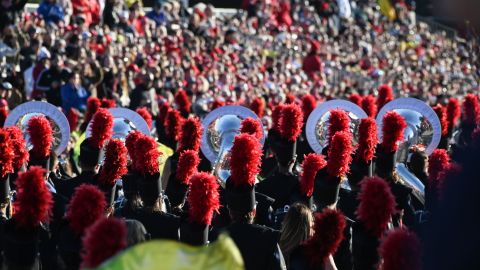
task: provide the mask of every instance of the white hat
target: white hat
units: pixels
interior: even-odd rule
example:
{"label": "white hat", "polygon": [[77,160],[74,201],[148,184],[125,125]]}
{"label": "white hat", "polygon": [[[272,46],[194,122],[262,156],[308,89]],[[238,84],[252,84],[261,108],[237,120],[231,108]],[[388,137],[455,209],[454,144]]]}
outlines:
{"label": "white hat", "polygon": [[40,61],[47,58],[48,59],[52,58],[51,57],[51,55],[47,48],[43,47],[42,47],[39,51],[37,55],[37,60]]}

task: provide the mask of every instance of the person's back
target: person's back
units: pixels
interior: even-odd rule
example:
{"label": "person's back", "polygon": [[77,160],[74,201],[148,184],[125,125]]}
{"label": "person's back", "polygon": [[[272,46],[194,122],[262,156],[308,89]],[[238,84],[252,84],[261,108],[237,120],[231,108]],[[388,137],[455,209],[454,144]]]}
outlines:
{"label": "person's back", "polygon": [[274,174],[268,177],[259,183],[256,187],[256,191],[264,194],[276,200],[272,206],[274,210],[284,207],[286,205],[290,205],[294,201],[294,197],[299,191],[299,186],[297,178],[294,174],[290,173],[285,173],[275,172]]}
{"label": "person's back", "polygon": [[152,211],[148,209],[140,209],[139,211],[131,212],[132,216],[126,218],[134,219],[139,221],[143,224],[151,238],[152,239],[162,239],[179,240],[180,218],[174,215],[158,211]]}

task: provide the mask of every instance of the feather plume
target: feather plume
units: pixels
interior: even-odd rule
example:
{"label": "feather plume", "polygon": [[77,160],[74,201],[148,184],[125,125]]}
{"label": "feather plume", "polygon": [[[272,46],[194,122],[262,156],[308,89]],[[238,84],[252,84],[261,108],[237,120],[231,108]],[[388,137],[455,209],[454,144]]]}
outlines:
{"label": "feather plume", "polygon": [[53,203],[52,196],[46,185],[45,176],[46,170],[40,167],[32,166],[28,172],[18,174],[20,176],[16,179],[17,191],[17,197],[14,203],[15,213],[13,217],[18,227],[27,229],[31,229],[39,225],[40,223],[49,221],[49,215]]}
{"label": "feather plume", "polygon": [[89,142],[92,147],[97,149],[101,149],[106,141],[112,137],[113,133],[113,116],[108,110],[104,108],[100,108],[97,112],[93,117],[91,124],[91,137],[89,138]]}
{"label": "feather plume", "polygon": [[441,105],[442,104],[437,104],[433,109],[437,115],[440,121],[441,125],[441,132],[442,136],[447,136],[448,134],[448,129],[447,112],[446,108]]}
{"label": "feather plume", "polygon": [[338,178],[345,176],[349,171],[350,164],[352,160],[353,147],[352,144],[352,137],[351,133],[343,131],[339,131],[334,135],[328,150],[328,160],[327,171],[329,175],[333,177]]}
{"label": "feather plume", "polygon": [[78,124],[79,113],[76,109],[72,108],[68,111],[68,113],[67,117],[70,128],[70,132],[73,132],[77,130]]}
{"label": "feather plume", "polygon": [[305,94],[302,98],[302,104],[301,102],[303,114],[304,115],[304,119],[308,119],[308,118],[310,114],[316,107],[316,100],[314,96],[310,94]]}
{"label": "feather plume", "polygon": [[136,111],[146,122],[150,130],[152,127],[152,122],[153,124],[152,116],[146,107],[141,107],[142,108],[138,108]]}
{"label": "feather plume", "polygon": [[307,257],[313,269],[323,269],[324,261],[328,256],[335,253],[344,237],[343,233],[346,226],[345,216],[337,210],[325,209],[320,213],[316,213],[314,217],[315,218],[314,229],[314,234],[305,244],[306,257]]}
{"label": "feather plume", "polygon": [[367,230],[377,237],[381,236],[385,230],[391,218],[391,215],[395,213],[396,202],[386,181],[378,177],[373,177],[371,178],[364,178],[360,183],[360,191],[358,195],[359,204],[356,213],[357,218],[364,225]]}
{"label": "feather plume", "polygon": [[377,106],[375,98],[373,95],[366,95],[368,96],[364,97],[361,103],[361,106],[363,110],[367,113],[368,117],[375,118],[377,114]]}
{"label": "feather plume", "polygon": [[479,116],[479,109],[480,111],[479,102],[477,96],[473,94],[467,94],[462,105],[463,115],[463,120],[466,124],[475,125],[477,124]]}
{"label": "feather plume", "polygon": [[451,130],[456,126],[457,122],[461,115],[461,111],[460,106],[458,99],[454,98],[450,98],[447,105],[447,113],[448,129]]}
{"label": "feather plume", "polygon": [[160,106],[158,115],[157,116],[157,120],[160,124],[160,126],[164,126],[166,118],[168,113],[171,108],[169,104],[170,103],[165,102]]}
{"label": "feather plume", "polygon": [[286,96],[285,104],[290,104],[295,103],[296,98],[295,95],[291,94],[293,93],[288,93]]}
{"label": "feather plume", "polygon": [[82,263],[81,268],[93,268],[97,267],[105,261],[127,247],[127,228],[125,223],[122,219],[114,218],[102,218],[97,221],[85,231],[85,234],[82,240],[83,244],[82,259]]}
{"label": "feather plume", "polygon": [[215,99],[212,103],[211,105],[211,109],[212,111],[220,107],[225,106],[225,102],[224,101],[219,99]]}
{"label": "feather plume", "polygon": [[203,131],[203,127],[201,122],[199,118],[195,117],[190,117],[183,121],[179,130],[177,134],[178,147],[177,151],[181,152],[185,150],[193,150],[197,152],[199,150],[201,143]]}
{"label": "feather plume", "polygon": [[101,102],[98,98],[94,97],[89,97],[87,100],[87,107],[85,117],[85,121],[86,123],[90,122],[90,121],[95,113],[97,112],[100,107],[101,109]]}
{"label": "feather plume", "polygon": [[230,161],[231,169],[231,175],[230,179],[234,185],[238,187],[246,185],[251,186],[255,185],[256,176],[260,171],[262,152],[262,147],[259,141],[251,135],[247,134],[241,134],[236,136],[231,151],[231,157]]}
{"label": "feather plume", "polygon": [[365,118],[360,120],[358,135],[359,133],[358,142],[357,157],[361,160],[366,163],[370,162],[373,158],[375,154],[376,148],[378,143],[377,132],[377,128],[375,119],[371,118]]}
{"label": "feather plume", "polygon": [[220,205],[219,185],[216,179],[213,175],[203,172],[197,173],[192,176],[191,181],[190,190],[188,196],[188,201],[190,206],[189,211],[189,218],[191,222],[195,222],[199,224],[210,225],[213,217],[213,213],[219,209]]}
{"label": "feather plume", "polygon": [[105,157],[104,162],[102,168],[99,173],[99,181],[104,185],[109,186],[113,186],[118,178],[119,179],[128,172],[127,167],[128,160],[127,155],[127,149],[123,143],[120,139],[111,139],[107,144],[105,148]]}
{"label": "feather plume", "polygon": [[5,108],[0,108],[0,128],[3,127],[5,121],[8,116],[8,110]]}
{"label": "feather plume", "polygon": [[422,257],[422,249],[420,240],[415,233],[403,228],[398,228],[388,233],[382,240],[379,247],[379,254],[383,261],[380,270],[419,270],[423,269],[421,257]]}
{"label": "feather plume", "polygon": [[136,131],[130,132],[127,136],[125,140],[125,145],[127,149],[131,162],[131,166],[133,170],[137,170],[137,162],[135,156],[135,146],[137,141],[140,137],[145,136],[142,132],[141,132],[137,130]]}
{"label": "feather plume", "polygon": [[101,100],[101,108],[107,108],[105,109],[114,108],[116,107],[116,101],[114,99],[110,99],[104,98]]}
{"label": "feather plume", "polygon": [[28,122],[27,131],[30,137],[30,141],[33,146],[31,150],[31,155],[36,158],[41,159],[49,157],[53,143],[53,132],[52,127],[49,120],[44,116],[33,116]]}
{"label": "feather plume", "polygon": [[350,123],[350,121],[348,115],[344,110],[338,109],[333,109],[335,110],[330,110],[329,124],[328,129],[328,135],[329,139],[328,140],[329,144],[330,144],[334,135],[338,132],[345,131],[349,131]]}
{"label": "feather plume", "polygon": [[272,129],[278,131],[280,131],[280,124],[284,107],[286,106],[282,104],[281,104],[279,105],[278,105],[273,109],[271,119],[272,117]]}
{"label": "feather plume", "polygon": [[29,158],[29,154],[23,134],[19,127],[15,126],[12,126],[4,128],[8,133],[11,141],[14,152],[13,166],[15,170],[20,170],[21,167],[28,162]]}
{"label": "feather plume", "polygon": [[378,90],[377,104],[377,108],[380,110],[385,104],[393,100],[394,99],[393,95],[393,91],[390,85],[381,85]]}
{"label": "feather plume", "polygon": [[404,137],[404,130],[407,126],[405,119],[401,115],[394,111],[389,111],[384,115],[383,120],[383,124],[382,128],[383,138],[382,145],[384,150],[388,153],[395,152],[398,148],[398,144]]}
{"label": "feather plume", "polygon": [[450,158],[447,151],[443,149],[435,149],[429,158],[428,167],[429,181],[429,185],[433,185],[438,179],[440,172],[449,166],[448,165],[450,162]]}
{"label": "feather plume", "polygon": [[263,136],[263,128],[259,120],[249,117],[243,120],[242,120],[241,124],[240,133],[246,133],[252,135],[259,140],[261,140]]}
{"label": "feather plume", "polygon": [[259,117],[263,117],[265,105],[265,103],[263,99],[258,97],[253,99],[250,105],[250,109]]}
{"label": "feather plume", "polygon": [[14,154],[13,142],[12,142],[8,133],[4,129],[0,129],[0,177],[3,178],[14,171],[13,163],[15,155]]}
{"label": "feather plume", "polygon": [[76,234],[81,235],[83,234],[85,230],[103,216],[107,205],[104,193],[97,188],[95,185],[83,184],[76,188],[74,193],[69,203],[65,217],[69,222],[69,226]]}
{"label": "feather plume", "polygon": [[168,138],[175,138],[177,133],[181,131],[180,130],[181,124],[182,126],[183,119],[179,111],[174,109],[171,109],[167,114],[167,116],[165,120],[165,131]]}
{"label": "feather plume", "polygon": [[296,141],[299,135],[301,134],[303,125],[303,114],[299,106],[295,104],[288,104],[290,105],[285,105],[282,111],[282,116],[280,120],[280,134],[282,138],[291,142]]}
{"label": "feather plume", "polygon": [[190,101],[188,96],[187,95],[186,91],[182,90],[179,90],[176,94],[174,98],[175,103],[179,111],[180,111],[183,113],[190,113],[191,102]]}
{"label": "feather plume", "polygon": [[156,141],[152,137],[146,136],[142,136],[136,141],[135,148],[135,157],[137,161],[137,169],[144,175],[153,175],[159,172],[159,157],[163,154],[158,150]]}
{"label": "feather plume", "polygon": [[176,170],[176,177],[181,183],[185,185],[189,185],[190,181],[190,178],[197,172],[197,168],[200,162],[200,159],[197,152],[193,150],[187,150],[181,153],[180,154]]}
{"label": "feather plume", "polygon": [[300,190],[303,195],[307,197],[311,197],[313,193],[314,189],[314,183],[317,172],[325,167],[327,164],[323,155],[315,154],[316,153],[311,153],[306,155],[302,163],[302,168],[303,170],[300,179]]}
{"label": "feather plume", "polygon": [[349,98],[349,101],[359,106],[362,106],[362,101],[363,97],[361,95],[354,93],[355,94],[351,94]]}

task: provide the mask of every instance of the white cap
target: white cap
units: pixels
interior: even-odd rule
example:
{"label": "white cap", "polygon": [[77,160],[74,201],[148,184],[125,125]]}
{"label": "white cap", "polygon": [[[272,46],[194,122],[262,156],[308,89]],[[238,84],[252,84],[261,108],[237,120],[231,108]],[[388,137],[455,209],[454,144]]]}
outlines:
{"label": "white cap", "polygon": [[51,55],[47,48],[43,47],[41,47],[37,55],[37,60],[40,61],[44,59],[49,58],[47,59],[51,58]]}

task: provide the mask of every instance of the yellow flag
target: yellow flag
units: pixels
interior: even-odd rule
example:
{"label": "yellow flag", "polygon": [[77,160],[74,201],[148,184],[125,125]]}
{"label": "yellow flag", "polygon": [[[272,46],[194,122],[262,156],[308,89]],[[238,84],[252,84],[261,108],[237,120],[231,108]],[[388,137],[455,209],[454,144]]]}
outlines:
{"label": "yellow flag", "polygon": [[389,18],[390,22],[391,21],[395,20],[396,17],[396,13],[394,7],[391,5],[390,0],[378,0],[378,2],[380,6],[380,10],[383,15]]}
{"label": "yellow flag", "polygon": [[97,268],[97,270],[134,270],[138,269],[147,270],[160,270],[164,269],[173,270],[200,270],[204,269],[215,270],[222,270],[226,269],[233,270],[244,270],[244,265],[241,254],[231,238],[222,233],[217,241],[207,246],[196,247],[175,241],[165,240],[159,240],[146,242],[135,246],[123,252],[107,261]]}

